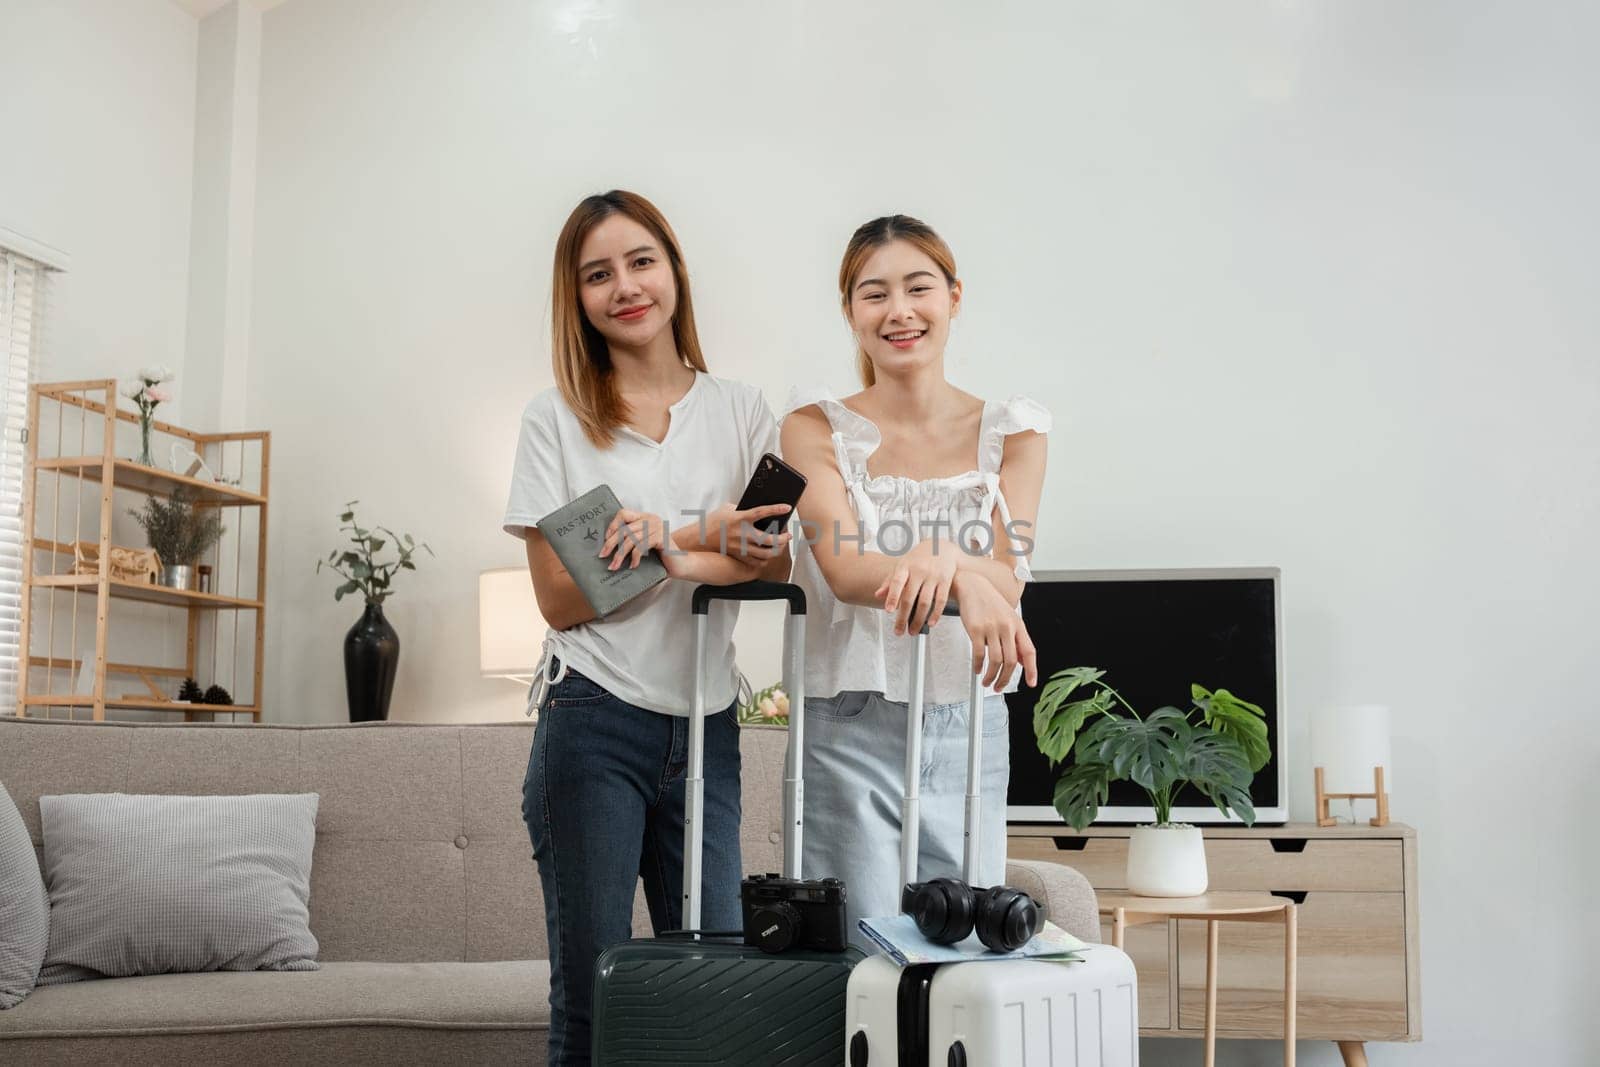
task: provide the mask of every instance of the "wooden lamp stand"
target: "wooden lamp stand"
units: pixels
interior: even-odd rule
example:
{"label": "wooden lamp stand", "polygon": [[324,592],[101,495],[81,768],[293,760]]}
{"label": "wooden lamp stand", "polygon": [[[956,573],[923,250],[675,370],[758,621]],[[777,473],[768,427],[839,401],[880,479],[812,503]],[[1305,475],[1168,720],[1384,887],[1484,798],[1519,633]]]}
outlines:
{"label": "wooden lamp stand", "polygon": [[1384,784],[1384,767],[1374,766],[1374,793],[1329,793],[1324,790],[1324,767],[1319,766],[1314,769],[1314,778],[1316,798],[1316,819],[1318,827],[1330,827],[1336,825],[1336,821],[1329,812],[1329,801],[1336,799],[1373,799],[1376,804],[1376,816],[1368,822],[1374,827],[1383,827],[1389,825],[1388,797]]}

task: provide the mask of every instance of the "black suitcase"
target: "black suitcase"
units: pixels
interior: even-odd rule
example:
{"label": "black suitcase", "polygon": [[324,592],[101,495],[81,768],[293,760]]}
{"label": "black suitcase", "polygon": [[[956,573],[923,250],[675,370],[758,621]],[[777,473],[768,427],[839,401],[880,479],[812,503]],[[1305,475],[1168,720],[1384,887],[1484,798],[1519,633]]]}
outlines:
{"label": "black suitcase", "polygon": [[[603,951],[597,964],[593,1016],[593,1062],[600,1067],[667,1064],[734,1067],[838,1065],[845,1032],[845,990],[850,971],[864,955],[849,946],[842,953],[796,950],[773,955],[733,939],[663,937],[628,941]],[[791,699],[784,804],[784,877],[799,878],[803,821],[804,667],[804,592],[793,584],[756,581],[725,587],[699,586],[694,592],[695,644],[694,714],[690,724],[690,752],[687,773],[683,923],[688,932],[700,927],[703,790],[705,636],[708,608],[713,599],[786,600],[789,607],[784,644],[784,682]]]}

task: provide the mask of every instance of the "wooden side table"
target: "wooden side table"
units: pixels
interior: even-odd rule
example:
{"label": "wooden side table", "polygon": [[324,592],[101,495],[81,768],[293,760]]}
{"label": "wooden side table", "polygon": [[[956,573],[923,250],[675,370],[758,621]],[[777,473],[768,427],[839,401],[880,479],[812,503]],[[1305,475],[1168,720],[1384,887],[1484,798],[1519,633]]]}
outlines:
{"label": "wooden side table", "polygon": [[1285,930],[1284,980],[1284,1067],[1295,1067],[1295,1041],[1297,952],[1296,904],[1290,899],[1263,893],[1240,892],[1216,892],[1195,897],[1179,898],[1144,897],[1103,892],[1098,898],[1100,913],[1111,917],[1114,947],[1122,949],[1126,928],[1142,924],[1183,920],[1204,920],[1207,924],[1206,982],[1204,1067],[1215,1066],[1216,1005],[1219,923],[1224,922],[1281,922]]}

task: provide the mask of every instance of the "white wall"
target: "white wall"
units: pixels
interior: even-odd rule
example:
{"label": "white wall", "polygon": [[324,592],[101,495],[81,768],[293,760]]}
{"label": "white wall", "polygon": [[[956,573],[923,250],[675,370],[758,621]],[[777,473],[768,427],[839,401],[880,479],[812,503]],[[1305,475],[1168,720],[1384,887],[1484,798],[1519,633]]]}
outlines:
{"label": "white wall", "polygon": [[[183,372],[193,150],[197,23],[167,0],[75,0],[65,3],[0,0],[0,67],[5,85],[1,107],[0,224],[63,250],[71,256],[71,273],[57,279],[49,360],[41,372],[52,379],[127,377],[144,364],[163,363]],[[175,403],[161,412],[182,421],[182,388]]]}
{"label": "white wall", "polygon": [[251,3],[230,2],[201,21],[197,49],[192,230],[189,285],[187,350],[194,354],[186,387],[196,426],[241,429],[245,410],[244,388],[248,359],[253,250],[261,11]]}
{"label": "white wall", "polygon": [[[0,218],[0,225],[68,253],[71,270],[52,277],[52,307],[40,373],[43,380],[128,379],[141,366],[160,363],[178,370],[174,403],[161,407],[160,418],[182,423],[185,417],[185,341],[194,128],[197,24],[168,0],[76,0],[60,3],[0,0]],[[173,618],[169,610],[124,602],[114,616],[107,650],[114,661],[182,663],[184,628],[152,625]],[[79,656],[93,644],[93,598],[79,611],[75,636],[65,594],[55,598],[57,627],[53,646],[36,627],[34,652],[65,656],[75,641]],[[112,536],[117,544],[144,544],[143,534],[126,514],[138,497],[119,493]],[[42,478],[37,505],[42,523],[54,494],[54,479]],[[56,528],[61,541],[75,540],[73,512],[66,507]],[[90,540],[99,518],[93,499],[80,518]],[[122,454],[134,453],[136,432],[124,424],[119,439]],[[113,695],[139,687],[119,677],[109,684]],[[75,422],[66,431],[67,452],[78,436]],[[68,478],[62,482],[62,501],[73,499]]]}
{"label": "white wall", "polygon": [[[1153,5],[783,5],[317,0],[271,10],[263,26],[255,279],[246,421],[275,432],[267,696],[272,720],[336,720],[344,714],[339,643],[360,605],[335,602],[313,562],[334,546],[342,501],[434,546],[389,605],[405,646],[394,710],[397,718],[472,719],[516,715],[521,694],[476,676],[475,574],[520,561],[520,546],[498,530],[521,405],[548,382],[548,257],[563,216],[581,195],[620,184],[662,205],[686,245],[712,369],[761,384],[777,406],[790,384],[819,378],[848,389],[852,359],[832,288],[838,257],[855,223],[896,209],[926,217],[954,244],[968,288],[949,368],[957,383],[988,396],[1031,392],[1057,412],[1037,563],[1051,568],[1272,563],[1284,567],[1295,816],[1310,815],[1305,717],[1329,701],[1375,697],[1397,709],[1395,815],[1420,828],[1425,1043],[1370,1049],[1374,1064],[1581,1063],[1600,1056],[1600,1037],[1587,1004],[1597,926],[1577,887],[1599,877],[1583,802],[1600,747],[1590,723],[1600,525],[1600,374],[1588,255],[1595,242],[1597,77],[1583,61],[1597,21],[1592,7],[1488,3]],[[1193,1046],[1148,1043],[1146,1063],[1190,1062]],[[1275,1062],[1272,1045],[1229,1047],[1227,1063]],[[1332,1046],[1306,1044],[1302,1063],[1337,1063]]]}

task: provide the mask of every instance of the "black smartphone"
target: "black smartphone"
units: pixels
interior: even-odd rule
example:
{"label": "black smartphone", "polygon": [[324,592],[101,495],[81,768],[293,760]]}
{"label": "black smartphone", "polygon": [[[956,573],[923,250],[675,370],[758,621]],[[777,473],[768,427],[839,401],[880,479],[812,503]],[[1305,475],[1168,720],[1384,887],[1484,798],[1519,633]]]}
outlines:
{"label": "black smartphone", "polygon": [[775,504],[788,504],[791,510],[787,515],[769,517],[758,521],[754,525],[766,533],[773,533],[782,529],[794,512],[806,485],[806,478],[798,471],[771,453],[766,453],[761,458],[737,505],[740,510]]}

